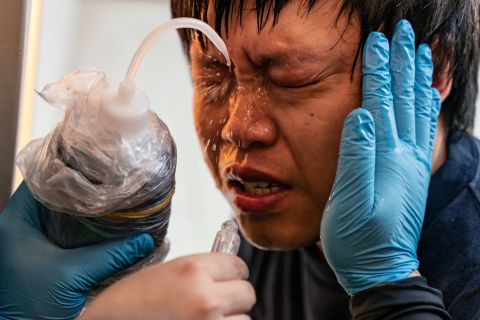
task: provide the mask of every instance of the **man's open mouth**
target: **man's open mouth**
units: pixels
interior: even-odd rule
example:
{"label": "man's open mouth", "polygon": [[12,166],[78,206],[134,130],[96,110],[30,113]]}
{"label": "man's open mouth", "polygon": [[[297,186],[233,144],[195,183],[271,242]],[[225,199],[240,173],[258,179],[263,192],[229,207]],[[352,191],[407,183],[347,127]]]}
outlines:
{"label": "man's open mouth", "polygon": [[272,176],[251,168],[237,166],[233,166],[227,170],[225,177],[226,178],[229,189],[233,189],[234,193],[233,203],[244,212],[264,212],[273,209],[287,194],[291,188]]}
{"label": "man's open mouth", "polygon": [[235,189],[239,189],[244,192],[248,194],[255,195],[265,195],[270,194],[284,190],[286,186],[276,183],[272,182],[245,182],[234,180],[230,180],[229,185]]}

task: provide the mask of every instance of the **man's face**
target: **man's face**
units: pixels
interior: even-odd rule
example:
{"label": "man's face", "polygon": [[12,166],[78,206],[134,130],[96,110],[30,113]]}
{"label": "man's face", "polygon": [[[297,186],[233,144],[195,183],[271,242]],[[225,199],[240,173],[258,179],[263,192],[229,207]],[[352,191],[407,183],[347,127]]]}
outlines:
{"label": "man's face", "polygon": [[340,138],[344,119],[351,110],[361,105],[361,75],[359,66],[351,73],[360,35],[357,21],[351,21],[345,30],[346,18],[336,22],[338,8],[334,7],[337,2],[328,0],[307,14],[299,6],[299,2],[290,3],[281,13],[278,24],[271,30],[269,23],[259,34],[255,12],[245,7],[241,25],[233,20],[227,37],[223,34],[233,65],[230,71],[219,52],[210,44],[204,53],[199,43],[194,41],[190,49],[193,79],[195,84],[194,105],[195,124],[206,160],[218,186],[234,206],[238,220],[245,236],[257,246],[272,249],[292,249],[310,244],[318,239],[321,217],[335,177]]}

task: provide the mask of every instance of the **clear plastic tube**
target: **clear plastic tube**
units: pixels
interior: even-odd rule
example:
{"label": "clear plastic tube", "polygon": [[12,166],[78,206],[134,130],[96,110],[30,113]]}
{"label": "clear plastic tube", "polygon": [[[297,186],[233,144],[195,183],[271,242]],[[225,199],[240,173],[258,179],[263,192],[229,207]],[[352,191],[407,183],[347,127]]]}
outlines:
{"label": "clear plastic tube", "polygon": [[223,54],[227,61],[227,65],[230,66],[231,62],[225,43],[223,41],[213,28],[203,21],[192,18],[176,18],[170,20],[153,30],[145,39],[137,50],[130,64],[126,75],[125,82],[129,84],[133,84],[138,69],[144,57],[151,47],[158,39],[161,36],[168,31],[185,28],[191,28],[202,32],[219,50]]}

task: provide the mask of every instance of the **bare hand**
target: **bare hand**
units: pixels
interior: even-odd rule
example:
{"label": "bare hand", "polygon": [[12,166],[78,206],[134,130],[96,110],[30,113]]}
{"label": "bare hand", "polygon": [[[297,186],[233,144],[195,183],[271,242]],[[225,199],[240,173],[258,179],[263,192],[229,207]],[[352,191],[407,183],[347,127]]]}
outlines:
{"label": "bare hand", "polygon": [[246,280],[248,276],[248,268],[242,260],[235,256],[220,254],[200,254],[176,259],[166,263],[148,267],[119,281],[103,292],[86,310],[79,319],[161,319],[198,320],[202,319],[214,320],[218,319],[239,320],[250,319],[245,313],[252,308],[256,301],[254,289]]}

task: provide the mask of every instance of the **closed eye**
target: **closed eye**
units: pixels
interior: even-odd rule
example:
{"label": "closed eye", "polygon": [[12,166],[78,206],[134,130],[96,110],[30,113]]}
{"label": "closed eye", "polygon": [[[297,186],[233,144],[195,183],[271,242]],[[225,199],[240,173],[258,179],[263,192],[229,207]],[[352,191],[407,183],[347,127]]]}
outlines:
{"label": "closed eye", "polygon": [[317,79],[309,82],[307,82],[304,81],[284,83],[276,81],[272,81],[272,83],[276,86],[280,88],[289,89],[300,89],[305,88],[316,85],[321,81]]}

